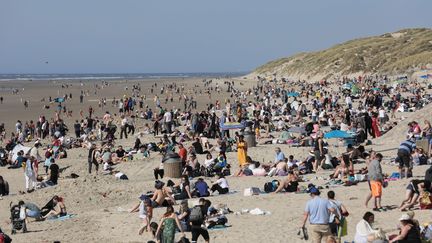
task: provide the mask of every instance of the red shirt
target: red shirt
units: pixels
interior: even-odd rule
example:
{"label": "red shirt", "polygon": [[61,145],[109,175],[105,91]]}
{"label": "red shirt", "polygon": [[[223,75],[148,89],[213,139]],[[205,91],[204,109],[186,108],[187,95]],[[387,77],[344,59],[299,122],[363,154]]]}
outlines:
{"label": "red shirt", "polygon": [[187,151],[184,147],[180,149],[179,148],[179,153],[178,153],[183,162],[185,162],[187,159]]}

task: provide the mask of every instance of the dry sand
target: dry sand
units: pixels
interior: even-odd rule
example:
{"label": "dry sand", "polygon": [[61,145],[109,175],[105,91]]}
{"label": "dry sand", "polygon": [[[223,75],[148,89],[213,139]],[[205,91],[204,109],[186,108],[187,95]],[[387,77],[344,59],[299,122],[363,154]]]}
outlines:
{"label": "dry sand", "polygon": [[[101,176],[87,175],[87,149],[74,149],[69,151],[69,158],[57,161],[60,167],[65,169],[57,186],[38,190],[30,194],[16,195],[18,191],[24,189],[25,183],[22,169],[11,170],[1,167],[0,174],[9,182],[12,195],[3,198],[0,202],[0,227],[10,233],[9,214],[9,203],[22,200],[42,206],[55,194],[65,197],[68,212],[77,216],[64,221],[31,222],[28,226],[30,232],[26,234],[19,233],[13,236],[14,242],[52,242],[56,240],[64,242],[146,242],[151,239],[149,233],[139,236],[140,221],[136,213],[132,214],[118,209],[129,209],[137,203],[139,194],[153,189],[153,168],[159,164],[161,157],[155,153],[149,159],[141,161],[135,160],[118,165],[117,168],[129,177],[128,181],[117,180],[112,176]],[[232,211],[257,208],[271,212],[271,215],[260,216],[228,214],[228,222],[232,227],[222,230],[210,231],[211,242],[302,242],[296,235],[301,221],[305,204],[310,196],[306,194],[271,194],[248,197],[243,196],[243,190],[251,186],[262,188],[264,183],[275,178],[261,177],[229,177],[230,190],[235,192],[228,195],[217,195],[209,198],[213,204],[225,203]],[[12,129],[16,119],[27,120],[36,119],[42,111],[41,97],[56,96],[57,90],[63,93],[59,85],[48,82],[22,82],[11,84],[0,84],[3,86],[26,87],[22,97],[30,100],[30,109],[25,112],[19,96],[13,96],[1,91],[6,100],[0,107],[3,122],[7,124],[8,132]],[[356,186],[334,188],[337,198],[345,204],[350,214],[348,219],[349,235],[342,239],[348,241],[354,238],[356,224],[367,210],[364,205],[364,199],[369,190],[366,182]],[[405,188],[408,180],[392,182],[384,191],[382,205],[387,206],[398,206],[405,194]],[[404,132],[393,132],[384,136],[373,148],[383,153],[387,159],[396,155],[395,147],[404,137]],[[395,229],[401,213],[397,209],[375,214],[376,224],[386,230]],[[260,145],[248,150],[249,155],[256,160],[262,161],[274,160],[274,145]],[[70,106],[74,112],[74,118],[68,121],[69,127],[78,116],[80,106],[78,99],[80,87],[76,83],[67,93],[72,92],[74,98]],[[293,154],[298,160],[307,157],[308,148],[293,148],[286,145],[279,145],[286,156]],[[108,88],[103,90],[106,98],[123,95],[124,82],[115,82]],[[327,181],[315,177],[328,177],[329,171],[305,176],[311,181],[299,184],[304,185],[311,183],[322,185]],[[431,221],[430,211],[416,211],[416,217],[421,222]],[[228,160],[235,168],[237,164],[236,153],[227,153]],[[133,138],[116,141],[127,148],[133,145]],[[415,176],[423,176],[427,166],[421,166],[414,169]],[[200,83],[199,79],[181,80],[189,86]],[[396,171],[396,167],[383,165],[384,172],[389,173]],[[159,220],[165,209],[155,209],[155,219]],[[65,179],[71,172],[81,175],[76,179]],[[155,140],[152,136],[146,136],[141,141],[146,142]],[[413,120],[424,111],[409,114]],[[339,147],[330,150],[333,154],[344,149]],[[86,111],[90,102],[86,101],[82,109]],[[152,81],[146,81],[141,84],[151,85]],[[209,98],[202,95],[199,102]],[[223,101],[225,93],[217,98]],[[106,109],[96,111],[101,115]],[[84,100],[95,99],[94,95]],[[244,85],[254,85],[253,81]],[[203,162],[203,156],[199,156],[199,160]],[[321,192],[325,196],[327,189]],[[431,105],[429,105],[428,110],[430,115]],[[111,107],[107,110],[117,111]],[[355,165],[357,169],[363,165]],[[96,108],[97,103],[91,105]],[[148,99],[153,98],[147,94]],[[189,232],[186,236],[191,237]],[[130,81],[128,87],[132,86]]]}

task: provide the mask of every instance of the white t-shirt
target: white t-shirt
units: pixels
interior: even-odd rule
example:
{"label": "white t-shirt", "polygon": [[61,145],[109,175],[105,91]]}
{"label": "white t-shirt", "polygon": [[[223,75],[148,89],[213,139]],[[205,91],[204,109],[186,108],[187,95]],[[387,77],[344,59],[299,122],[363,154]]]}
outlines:
{"label": "white t-shirt", "polygon": [[226,179],[224,178],[219,178],[216,182],[218,183],[221,188],[227,188],[229,187]]}
{"label": "white t-shirt", "polygon": [[126,118],[122,119],[121,124],[121,126],[126,126],[128,124],[128,120],[129,119]]}
{"label": "white t-shirt", "polygon": [[205,159],[204,162],[205,167],[208,167],[213,163],[214,159],[213,158],[211,159]]}
{"label": "white t-shirt", "polygon": [[164,117],[164,121],[167,122],[171,122],[172,121],[172,117],[171,112],[165,112]]}
{"label": "white t-shirt", "polygon": [[385,116],[385,110],[384,109],[380,109],[379,112],[379,118],[384,118]]}

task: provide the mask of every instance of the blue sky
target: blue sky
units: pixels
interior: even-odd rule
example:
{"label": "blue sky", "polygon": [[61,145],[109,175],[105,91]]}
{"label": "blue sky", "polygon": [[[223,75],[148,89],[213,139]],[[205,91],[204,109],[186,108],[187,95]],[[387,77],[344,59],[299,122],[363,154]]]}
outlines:
{"label": "blue sky", "polygon": [[319,50],[350,39],[395,31],[403,28],[432,26],[432,1],[428,0],[300,0],[296,1],[282,0],[220,0],[216,1],[194,0],[75,0],[71,1],[49,0],[0,0],[0,73],[118,73],[135,72],[139,73],[160,72],[213,72],[248,71],[270,60],[304,51]]}

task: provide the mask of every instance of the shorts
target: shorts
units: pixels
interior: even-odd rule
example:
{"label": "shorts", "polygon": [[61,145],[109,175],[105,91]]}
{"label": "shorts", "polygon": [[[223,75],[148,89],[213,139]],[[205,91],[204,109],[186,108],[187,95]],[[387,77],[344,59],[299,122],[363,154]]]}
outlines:
{"label": "shorts", "polygon": [[370,181],[372,196],[375,197],[381,197],[382,195],[382,183],[379,181]]}
{"label": "shorts", "polygon": [[209,241],[209,234],[207,230],[201,227],[195,226],[195,227],[193,226],[191,230],[192,236],[192,242],[197,242],[198,239],[200,235],[204,238],[205,241]]}
{"label": "shorts", "polygon": [[42,216],[40,211],[33,211],[29,210],[28,212],[27,210],[27,216],[33,218],[41,218]]}
{"label": "shorts", "polygon": [[151,201],[152,205],[153,208],[162,207],[166,207],[170,205],[167,200],[164,200],[162,204],[163,205],[159,205],[156,201],[151,200],[153,201]]}
{"label": "shorts", "polygon": [[399,167],[401,168],[405,167],[406,168],[410,168],[411,166],[410,164],[411,160],[411,156],[408,151],[402,150],[398,150],[397,156],[398,156]]}

